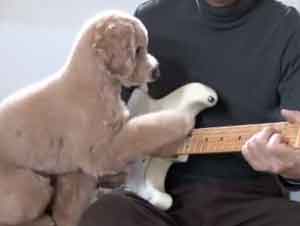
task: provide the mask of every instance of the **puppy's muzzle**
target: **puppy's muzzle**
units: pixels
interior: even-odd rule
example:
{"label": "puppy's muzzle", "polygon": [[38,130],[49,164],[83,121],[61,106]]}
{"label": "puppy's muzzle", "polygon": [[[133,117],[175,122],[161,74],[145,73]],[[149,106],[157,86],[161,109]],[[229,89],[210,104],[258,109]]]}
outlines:
{"label": "puppy's muzzle", "polygon": [[160,71],[158,66],[156,66],[152,71],[152,72],[151,76],[153,81],[157,80],[160,76]]}

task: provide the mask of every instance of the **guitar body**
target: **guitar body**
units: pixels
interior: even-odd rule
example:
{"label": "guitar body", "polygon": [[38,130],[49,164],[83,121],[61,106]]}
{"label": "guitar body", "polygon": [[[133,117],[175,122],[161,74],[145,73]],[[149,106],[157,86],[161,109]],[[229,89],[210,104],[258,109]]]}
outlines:
{"label": "guitar body", "polygon": [[[137,88],[133,93],[128,103],[129,108],[132,116],[135,116],[169,109],[181,111],[187,111],[195,116],[200,112],[215,105],[217,101],[217,95],[213,89],[199,83],[190,83],[176,90],[170,94],[160,99],[153,99],[145,92]],[[149,201],[153,205],[163,210],[167,210],[171,207],[173,202],[171,196],[165,192],[165,181],[167,173],[171,165],[176,162],[183,162],[187,161],[188,157],[187,155],[182,155],[177,158],[149,158],[133,163],[128,170],[128,177],[126,185],[126,189]]]}

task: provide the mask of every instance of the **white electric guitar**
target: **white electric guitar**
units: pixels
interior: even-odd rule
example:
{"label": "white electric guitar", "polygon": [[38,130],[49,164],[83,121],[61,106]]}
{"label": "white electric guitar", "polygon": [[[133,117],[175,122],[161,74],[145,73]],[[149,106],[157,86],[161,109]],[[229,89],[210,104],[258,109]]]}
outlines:
{"label": "white electric guitar", "polygon": [[[220,153],[239,152],[246,140],[265,127],[271,126],[281,132],[289,141],[294,147],[299,147],[300,137],[300,129],[299,125],[282,122],[259,124],[245,125],[194,129],[191,135],[186,141],[184,145],[175,152],[177,157],[171,158],[148,158],[142,161],[138,161],[129,168],[126,189],[135,193],[157,207],[163,210],[167,210],[171,207],[173,202],[171,196],[165,192],[165,180],[168,170],[173,163],[178,162],[187,162],[189,154],[197,154]],[[199,83],[191,83],[176,90],[162,99],[155,100],[148,95],[148,93],[137,88],[133,93],[129,101],[128,105],[131,112],[134,116],[166,109],[173,109],[185,107],[188,110],[200,112],[206,108],[211,107],[217,103],[217,95],[213,90]]]}

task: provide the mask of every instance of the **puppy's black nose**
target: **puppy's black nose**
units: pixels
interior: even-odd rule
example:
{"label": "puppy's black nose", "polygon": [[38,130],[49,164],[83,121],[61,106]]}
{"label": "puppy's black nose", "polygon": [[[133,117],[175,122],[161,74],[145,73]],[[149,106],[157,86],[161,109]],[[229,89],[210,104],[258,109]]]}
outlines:
{"label": "puppy's black nose", "polygon": [[159,67],[155,67],[152,71],[152,75],[151,75],[153,80],[157,80],[160,76],[160,72]]}

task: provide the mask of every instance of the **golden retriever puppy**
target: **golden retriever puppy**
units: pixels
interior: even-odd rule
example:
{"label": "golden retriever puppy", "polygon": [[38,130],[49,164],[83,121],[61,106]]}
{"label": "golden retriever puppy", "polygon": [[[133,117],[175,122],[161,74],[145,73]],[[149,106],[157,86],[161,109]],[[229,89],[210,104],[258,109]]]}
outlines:
{"label": "golden retriever puppy", "polygon": [[0,105],[0,226],[9,225],[46,225],[69,226],[76,225],[82,213],[87,207],[96,188],[97,177],[120,171],[130,162],[143,156],[154,154],[162,146],[185,137],[193,127],[194,120],[190,115],[179,112],[167,111],[152,113],[129,119],[129,112],[120,97],[121,86],[139,86],[155,80],[159,75],[158,64],[154,57],[147,52],[148,38],[146,29],[139,20],[127,14],[119,12],[108,12],[99,15],[88,21],[79,34],[73,46],[70,56],[60,70],[43,81],[21,90],[5,99]]}

